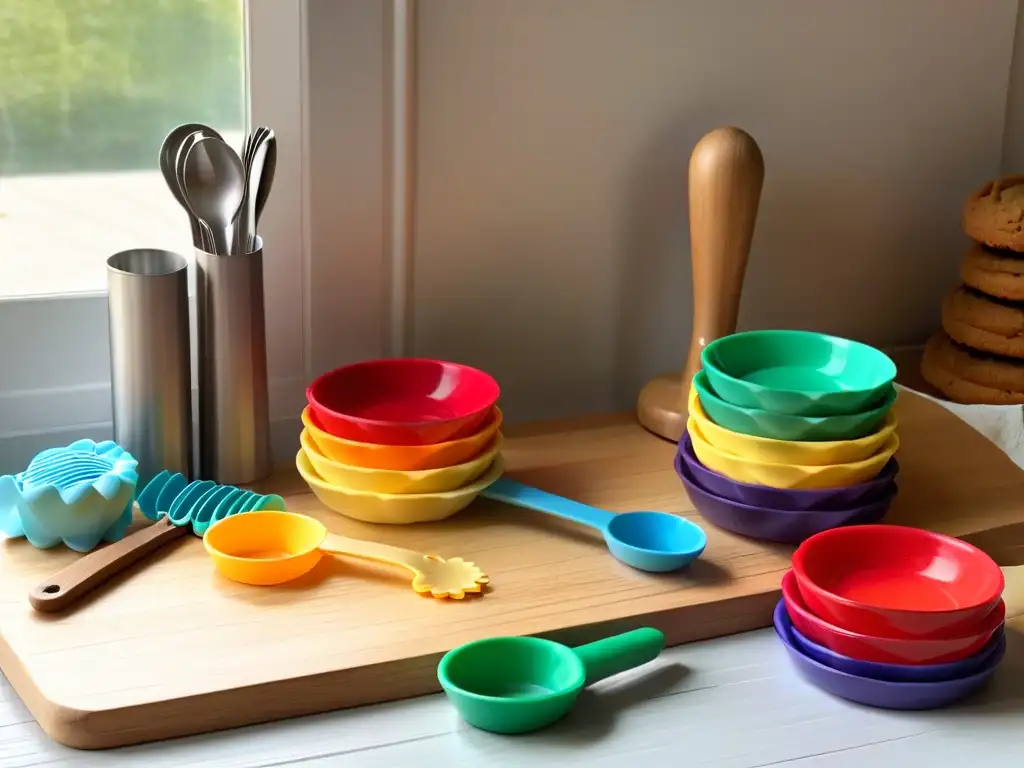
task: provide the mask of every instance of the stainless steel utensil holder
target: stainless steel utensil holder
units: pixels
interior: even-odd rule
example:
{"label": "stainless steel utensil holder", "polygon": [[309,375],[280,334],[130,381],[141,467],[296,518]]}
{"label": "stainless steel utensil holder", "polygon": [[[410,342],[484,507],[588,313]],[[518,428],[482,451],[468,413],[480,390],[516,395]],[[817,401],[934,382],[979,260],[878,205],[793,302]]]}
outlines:
{"label": "stainless steel utensil holder", "polygon": [[163,469],[193,477],[192,399],[187,259],[179,254],[156,249],[134,249],[115,254],[107,259],[109,329],[114,440],[139,461],[140,487]]}
{"label": "stainless steel utensil holder", "polygon": [[263,242],[258,237],[252,253],[222,256],[196,249],[196,271],[199,390],[200,477],[231,485],[250,483],[265,477],[270,472],[268,387],[263,276]]}

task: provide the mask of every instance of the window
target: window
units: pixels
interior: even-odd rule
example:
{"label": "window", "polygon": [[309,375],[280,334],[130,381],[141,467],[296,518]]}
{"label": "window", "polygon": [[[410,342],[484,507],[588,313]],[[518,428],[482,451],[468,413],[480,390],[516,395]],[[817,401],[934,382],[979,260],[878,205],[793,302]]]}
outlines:
{"label": "window", "polygon": [[232,144],[240,145],[246,115],[242,0],[160,0],[142,3],[131,0],[0,0],[0,68],[0,128],[3,138],[0,160],[0,253],[27,255],[0,260],[0,296],[21,296],[103,291],[106,284],[105,259],[115,252],[149,243],[187,254],[192,250],[183,214],[167,190],[154,158],[164,135],[177,124],[196,121],[216,126]]}
{"label": "window", "polygon": [[187,219],[166,188],[156,162],[162,137],[178,123],[195,121],[211,124],[237,145],[249,125],[271,125],[278,138],[278,173],[260,229],[267,244],[265,270],[272,421],[297,418],[307,375],[304,297],[305,214],[304,209],[304,1],[291,0],[0,0],[0,193],[0,473],[18,470],[36,450],[77,436],[107,437],[110,429],[109,360],[106,318],[106,257],[122,249],[157,246],[192,256]]}

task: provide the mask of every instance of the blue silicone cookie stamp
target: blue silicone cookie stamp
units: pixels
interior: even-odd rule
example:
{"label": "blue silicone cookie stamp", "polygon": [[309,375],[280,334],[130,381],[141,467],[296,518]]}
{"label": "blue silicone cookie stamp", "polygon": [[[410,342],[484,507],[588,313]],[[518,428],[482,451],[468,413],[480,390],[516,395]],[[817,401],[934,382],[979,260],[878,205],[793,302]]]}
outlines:
{"label": "blue silicone cookie stamp", "polygon": [[19,474],[0,476],[0,531],[10,538],[24,537],[36,548],[51,548],[61,543],[78,552],[88,552],[104,541],[113,542],[122,538],[131,522],[135,489],[138,481],[137,462],[129,453],[112,441],[97,442],[83,438],[65,446],[44,450],[34,457],[25,470]]}

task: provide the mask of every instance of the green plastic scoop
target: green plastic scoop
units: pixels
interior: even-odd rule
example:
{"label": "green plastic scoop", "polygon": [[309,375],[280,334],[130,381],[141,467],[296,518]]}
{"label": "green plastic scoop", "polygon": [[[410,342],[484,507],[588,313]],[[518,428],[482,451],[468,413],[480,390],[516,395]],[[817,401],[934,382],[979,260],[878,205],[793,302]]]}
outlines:
{"label": "green plastic scoop", "polygon": [[486,731],[504,734],[520,734],[544,728],[568,714],[580,692],[585,686],[656,659],[664,647],[664,635],[654,628],[642,628],[574,648],[552,641],[530,637],[498,637],[472,642],[449,651],[439,663],[438,678],[446,694],[459,713],[469,724]]}

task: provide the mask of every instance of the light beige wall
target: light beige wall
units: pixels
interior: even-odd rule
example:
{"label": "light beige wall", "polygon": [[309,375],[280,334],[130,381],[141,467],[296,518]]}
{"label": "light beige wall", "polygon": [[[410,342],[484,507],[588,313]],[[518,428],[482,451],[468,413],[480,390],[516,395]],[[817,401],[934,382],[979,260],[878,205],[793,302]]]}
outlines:
{"label": "light beige wall", "polygon": [[1012,60],[1011,64],[1007,97],[1005,129],[1003,140],[1002,169],[1004,173],[1024,173],[1024,3],[1018,2],[1016,27]]}
{"label": "light beige wall", "polygon": [[[313,371],[380,354],[420,354],[461,360],[491,370],[503,384],[505,408],[513,420],[631,407],[644,380],[683,361],[690,330],[690,271],[685,172],[692,145],[708,130],[728,122],[749,130],[764,150],[767,175],[740,318],[741,327],[808,327],[884,344],[922,341],[937,324],[941,296],[954,281],[965,241],[958,227],[963,197],[1001,168],[1024,170],[1024,39],[1013,57],[1018,3],[1013,0],[347,0],[308,0],[310,47],[308,94],[310,234],[309,324]],[[412,9],[417,48],[407,64],[403,21]]]}
{"label": "light beige wall", "polygon": [[741,313],[741,327],[810,327],[886,344],[920,341],[936,326],[938,301],[954,277],[963,245],[958,213],[965,194],[999,169],[1017,5],[1013,0],[767,0],[428,0],[418,5],[418,146],[413,349],[418,354],[469,360],[495,373],[504,384],[508,406],[521,416],[542,416],[629,406],[648,376],[681,363],[689,334],[690,297],[685,172],[690,149],[703,132],[730,122],[749,130],[761,145],[766,161],[766,180]]}

